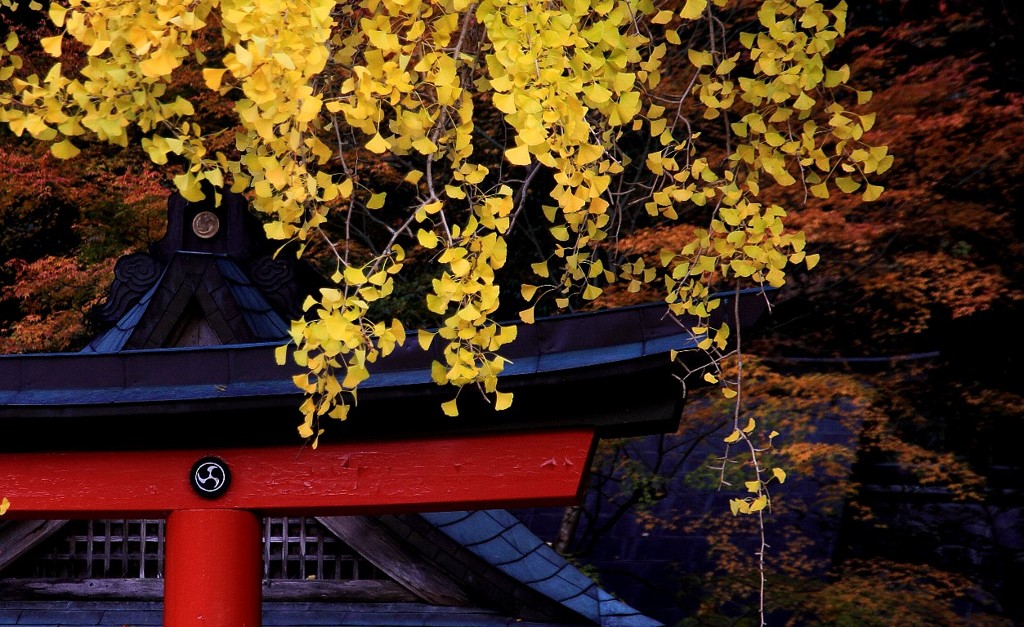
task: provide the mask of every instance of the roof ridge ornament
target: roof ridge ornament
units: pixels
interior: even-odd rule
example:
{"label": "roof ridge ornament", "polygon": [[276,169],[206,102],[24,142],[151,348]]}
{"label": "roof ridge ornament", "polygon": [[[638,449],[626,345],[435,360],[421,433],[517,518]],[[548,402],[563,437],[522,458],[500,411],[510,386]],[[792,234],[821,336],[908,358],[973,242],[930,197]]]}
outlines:
{"label": "roof ridge ornament", "polygon": [[[307,262],[284,255],[275,256],[275,248],[243,195],[224,191],[218,204],[211,189],[204,200],[191,203],[175,192],[168,199],[166,232],[147,252],[129,253],[117,261],[107,299],[89,313],[97,334],[85,352],[117,352],[121,350],[274,341],[286,338],[289,321],[301,315],[301,304],[306,295],[326,283]],[[200,302],[199,313],[185,301]]]}

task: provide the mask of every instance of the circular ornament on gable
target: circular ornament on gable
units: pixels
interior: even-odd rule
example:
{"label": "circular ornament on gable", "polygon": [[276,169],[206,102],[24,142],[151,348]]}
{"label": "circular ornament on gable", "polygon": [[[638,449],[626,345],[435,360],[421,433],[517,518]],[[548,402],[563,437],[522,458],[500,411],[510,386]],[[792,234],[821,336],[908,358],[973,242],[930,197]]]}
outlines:
{"label": "circular ornament on gable", "polygon": [[200,238],[207,239],[214,237],[218,233],[220,225],[219,218],[213,213],[209,211],[202,211],[197,214],[193,220],[192,225],[193,232]]}
{"label": "circular ornament on gable", "polygon": [[217,498],[224,494],[230,485],[231,477],[228,465],[222,459],[212,456],[208,456],[199,459],[192,466],[189,478],[191,487],[199,496],[210,499]]}

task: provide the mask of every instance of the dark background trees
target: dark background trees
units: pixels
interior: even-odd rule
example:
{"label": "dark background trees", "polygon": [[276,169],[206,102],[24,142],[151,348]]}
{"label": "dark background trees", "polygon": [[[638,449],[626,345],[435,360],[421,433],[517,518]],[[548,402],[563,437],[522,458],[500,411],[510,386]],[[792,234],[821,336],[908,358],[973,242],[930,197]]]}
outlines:
{"label": "dark background trees", "polygon": [[[849,32],[836,54],[850,64],[858,86],[875,91],[871,106],[880,113],[871,141],[888,146],[896,158],[881,201],[864,205],[855,198],[803,201],[802,190],[793,189],[791,223],[804,229],[823,262],[812,272],[799,275],[784,288],[766,326],[745,346],[756,359],[745,395],[757,420],[782,433],[773,449],[792,479],[776,490],[769,525],[768,601],[776,622],[843,624],[950,624],[1024,621],[1018,583],[1024,579],[1024,483],[1019,449],[1024,432],[1022,385],[1022,223],[1024,80],[1018,54],[1022,9],[1002,2],[882,2],[852,3]],[[566,551],[594,567],[605,583],[659,608],[661,618],[699,624],[756,621],[755,522],[728,513],[729,490],[716,491],[721,439],[731,428],[727,408],[709,399],[691,398],[678,435],[607,444],[593,480],[594,498],[561,525]],[[664,232],[638,232],[626,242],[637,251],[655,254]],[[530,512],[532,522],[556,538],[561,517]]]}

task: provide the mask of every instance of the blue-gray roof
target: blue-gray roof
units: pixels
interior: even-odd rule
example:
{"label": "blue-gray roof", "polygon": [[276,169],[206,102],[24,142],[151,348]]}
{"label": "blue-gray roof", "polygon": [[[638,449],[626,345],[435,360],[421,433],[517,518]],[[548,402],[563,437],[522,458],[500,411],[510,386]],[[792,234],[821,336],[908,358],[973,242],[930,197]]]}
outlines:
{"label": "blue-gray roof", "polygon": [[[280,341],[288,336],[288,325],[232,258],[208,253],[184,252],[175,254],[151,287],[107,330],[98,335],[83,351],[102,353],[118,352],[133,347],[128,343],[134,339],[137,344],[147,338],[137,338],[144,318],[154,325],[161,317],[172,316],[157,332],[163,331],[161,341],[182,313],[182,302],[174,312],[164,308],[169,301],[181,299],[182,295],[202,304],[206,318],[217,316],[225,320],[221,330],[231,337],[223,338],[225,344],[236,344],[241,340]],[[188,272],[181,267],[190,263],[198,266],[203,280],[195,281],[183,280]]]}
{"label": "blue-gray roof", "polygon": [[[272,355],[279,342],[237,344],[225,346],[113,351],[147,302],[145,297],[125,315],[125,322],[100,339],[91,352],[0,356],[0,407],[59,405],[101,405],[122,403],[239,398],[279,394],[299,394],[290,379],[297,369],[277,366]],[[501,353],[509,359],[502,376],[506,379],[529,375],[556,374],[563,371],[637,363],[647,358],[667,359],[668,351],[694,349],[698,341],[685,326],[669,315],[664,304],[655,304],[540,319],[533,325],[520,325],[517,339]],[[407,342],[391,355],[370,366],[372,375],[360,389],[390,388],[431,383],[430,363],[439,357],[438,348],[424,352],[413,342]],[[761,295],[754,290],[744,294],[744,306],[761,312]],[[733,309],[722,305],[718,310]],[[65,397],[71,393],[76,401]]]}
{"label": "blue-gray roof", "polygon": [[568,562],[506,510],[479,510],[471,511],[424,513],[420,515],[445,534],[499,570],[547,597],[552,599],[595,624],[612,627],[649,627],[661,624],[613,597]]}

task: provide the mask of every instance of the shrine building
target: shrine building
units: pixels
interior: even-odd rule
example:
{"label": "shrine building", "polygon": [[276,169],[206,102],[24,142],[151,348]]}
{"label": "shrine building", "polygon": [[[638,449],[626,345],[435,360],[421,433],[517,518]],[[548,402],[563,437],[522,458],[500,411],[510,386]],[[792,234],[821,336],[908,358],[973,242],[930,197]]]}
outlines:
{"label": "shrine building", "polygon": [[[306,264],[275,252],[241,196],[227,194],[220,206],[169,199],[167,234],[148,251],[120,258],[107,299],[93,314],[99,332],[81,353],[0,356],[0,492],[12,505],[0,522],[0,625],[146,625],[234,627],[266,625],[568,625],[643,626],[659,624],[603,590],[505,510],[579,502],[596,439],[675,431],[682,415],[684,391],[669,352],[681,350],[693,369],[704,363],[686,323],[669,315],[664,304],[552,317],[519,327],[517,340],[501,353],[508,358],[500,389],[516,394],[512,408],[496,413],[481,395],[468,388],[460,397],[460,417],[445,417],[439,405],[453,393],[431,381],[430,362],[441,354],[408,343],[374,365],[348,421],[332,423],[315,451],[296,435],[302,393],[291,380],[299,368],[276,365],[274,356],[304,298],[325,284]],[[724,297],[717,314],[743,326],[753,324],[768,306],[762,293],[751,291]]]}

